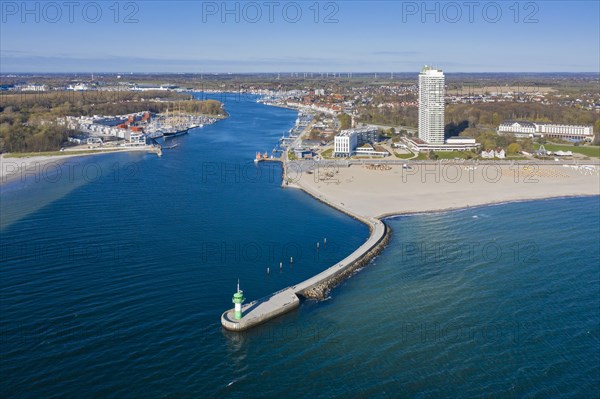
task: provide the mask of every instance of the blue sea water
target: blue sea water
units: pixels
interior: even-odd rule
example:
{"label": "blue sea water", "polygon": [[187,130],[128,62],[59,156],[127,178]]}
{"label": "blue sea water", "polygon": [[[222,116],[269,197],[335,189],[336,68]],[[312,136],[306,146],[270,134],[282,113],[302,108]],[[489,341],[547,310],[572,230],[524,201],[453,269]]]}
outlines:
{"label": "blue sea water", "polygon": [[193,397],[596,397],[600,387],[600,201],[599,197],[557,199],[498,205],[437,214],[406,216],[387,220],[394,232],[389,246],[372,264],[334,290],[326,302],[306,302],[297,310],[240,335],[221,330],[220,313],[229,308],[238,277],[248,299],[255,299],[314,275],[349,254],[368,237],[368,228],[294,189],[282,189],[278,164],[252,164],[255,151],[270,151],[282,133],[292,127],[297,113],[255,103],[252,96],[221,95],[231,118],[174,139],[179,145],[159,158],[151,154],[111,154],[71,160],[71,164],[46,169],[38,183],[32,177],[0,186],[0,397]]}

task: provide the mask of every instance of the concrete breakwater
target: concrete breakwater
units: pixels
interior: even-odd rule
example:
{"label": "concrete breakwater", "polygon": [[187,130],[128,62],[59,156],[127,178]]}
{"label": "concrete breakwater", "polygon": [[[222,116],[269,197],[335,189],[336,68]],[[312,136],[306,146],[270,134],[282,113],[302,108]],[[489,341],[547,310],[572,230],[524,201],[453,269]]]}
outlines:
{"label": "concrete breakwater", "polygon": [[305,298],[321,300],[325,299],[331,289],[338,285],[353,274],[359,269],[370,263],[374,258],[378,256],[387,245],[391,235],[391,229],[383,223],[385,231],[383,237],[369,250],[357,259],[346,265],[341,265],[338,270],[331,270],[333,271],[323,276],[319,275],[315,276],[317,281],[308,280],[294,287],[297,295]]}
{"label": "concrete breakwater", "polygon": [[317,195],[306,188],[295,185],[290,186],[299,188],[321,201],[347,214],[368,225],[370,229],[370,236],[364,243],[351,254],[339,262],[313,277],[293,286],[285,288],[269,296],[254,301],[242,306],[242,319],[235,319],[235,309],[226,310],[221,317],[221,323],[224,328],[233,331],[242,331],[267,321],[298,307],[300,302],[300,298],[324,299],[331,289],[353,274],[358,269],[365,266],[375,257],[380,254],[389,241],[391,230],[383,221],[373,218],[365,218],[350,212],[342,207],[332,203]]}
{"label": "concrete breakwater", "polygon": [[234,309],[230,310],[223,313],[221,319],[222,326],[228,330],[233,331],[242,331],[267,321],[292,310],[298,307],[300,302],[299,298],[291,288],[288,287],[271,295],[254,301],[247,304],[242,307],[243,316],[242,319],[235,319]]}

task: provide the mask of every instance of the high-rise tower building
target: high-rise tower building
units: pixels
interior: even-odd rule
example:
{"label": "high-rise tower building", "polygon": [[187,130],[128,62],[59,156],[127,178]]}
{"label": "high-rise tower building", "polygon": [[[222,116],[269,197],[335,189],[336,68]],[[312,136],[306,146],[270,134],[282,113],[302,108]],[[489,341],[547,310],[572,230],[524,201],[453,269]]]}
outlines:
{"label": "high-rise tower building", "polygon": [[425,66],[419,75],[419,112],[418,135],[420,139],[430,144],[444,144],[444,90],[445,78],[442,70],[435,69]]}

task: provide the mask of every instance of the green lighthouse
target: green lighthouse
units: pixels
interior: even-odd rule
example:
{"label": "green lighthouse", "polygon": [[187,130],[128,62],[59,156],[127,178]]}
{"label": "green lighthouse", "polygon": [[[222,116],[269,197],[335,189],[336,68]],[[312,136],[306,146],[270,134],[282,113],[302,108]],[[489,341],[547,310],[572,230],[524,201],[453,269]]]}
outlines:
{"label": "green lighthouse", "polygon": [[238,320],[242,318],[242,303],[243,303],[245,299],[243,295],[243,291],[240,290],[239,283],[239,278],[238,280],[237,289],[237,293],[234,293],[232,301],[235,305],[235,314],[234,318]]}

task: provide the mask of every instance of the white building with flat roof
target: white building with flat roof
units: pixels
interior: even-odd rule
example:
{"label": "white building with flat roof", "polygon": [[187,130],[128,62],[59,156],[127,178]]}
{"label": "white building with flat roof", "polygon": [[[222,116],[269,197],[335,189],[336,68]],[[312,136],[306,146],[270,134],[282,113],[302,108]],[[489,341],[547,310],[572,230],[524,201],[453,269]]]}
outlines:
{"label": "white building with flat roof", "polygon": [[380,157],[384,157],[389,155],[389,153],[382,148],[378,147],[377,148],[371,144],[370,143],[366,143],[356,148],[355,153],[358,156]]}
{"label": "white building with flat roof", "polygon": [[356,152],[357,146],[368,143],[376,143],[379,136],[379,131],[377,127],[371,126],[360,127],[344,130],[335,136],[334,141],[334,156],[352,156]]}
{"label": "white building with flat roof", "polygon": [[481,145],[474,139],[465,137],[463,138],[450,138],[445,142],[447,143],[435,144],[428,143],[418,138],[401,137],[401,139],[412,152],[421,152],[438,151],[442,152],[457,151],[477,151]]}
{"label": "white building with flat roof", "polygon": [[44,92],[48,90],[48,86],[44,84],[29,84],[27,85],[21,86],[20,89],[22,91],[27,91]]}
{"label": "white building with flat roof", "polygon": [[579,141],[583,140],[592,142],[594,136],[593,127],[594,126],[557,124],[536,124],[536,128],[537,132],[544,137],[554,138],[558,138],[566,140],[570,140]]}
{"label": "white building with flat roof", "polygon": [[498,128],[498,134],[504,135],[508,134],[517,137],[540,137],[557,138],[565,140],[578,141],[593,141],[594,135],[593,126],[559,124],[539,123],[524,121],[503,121]]}
{"label": "white building with flat roof", "polygon": [[442,70],[435,69],[425,66],[419,75],[419,107],[418,138],[430,144],[444,144],[444,92],[445,78]]}
{"label": "white building with flat roof", "polygon": [[358,142],[358,134],[351,130],[344,130],[334,137],[334,157],[347,157],[351,156],[354,152],[357,146]]}
{"label": "white building with flat roof", "polygon": [[468,137],[463,137],[457,136],[455,137],[451,137],[446,140],[446,144],[476,144],[476,140],[474,138]]}

